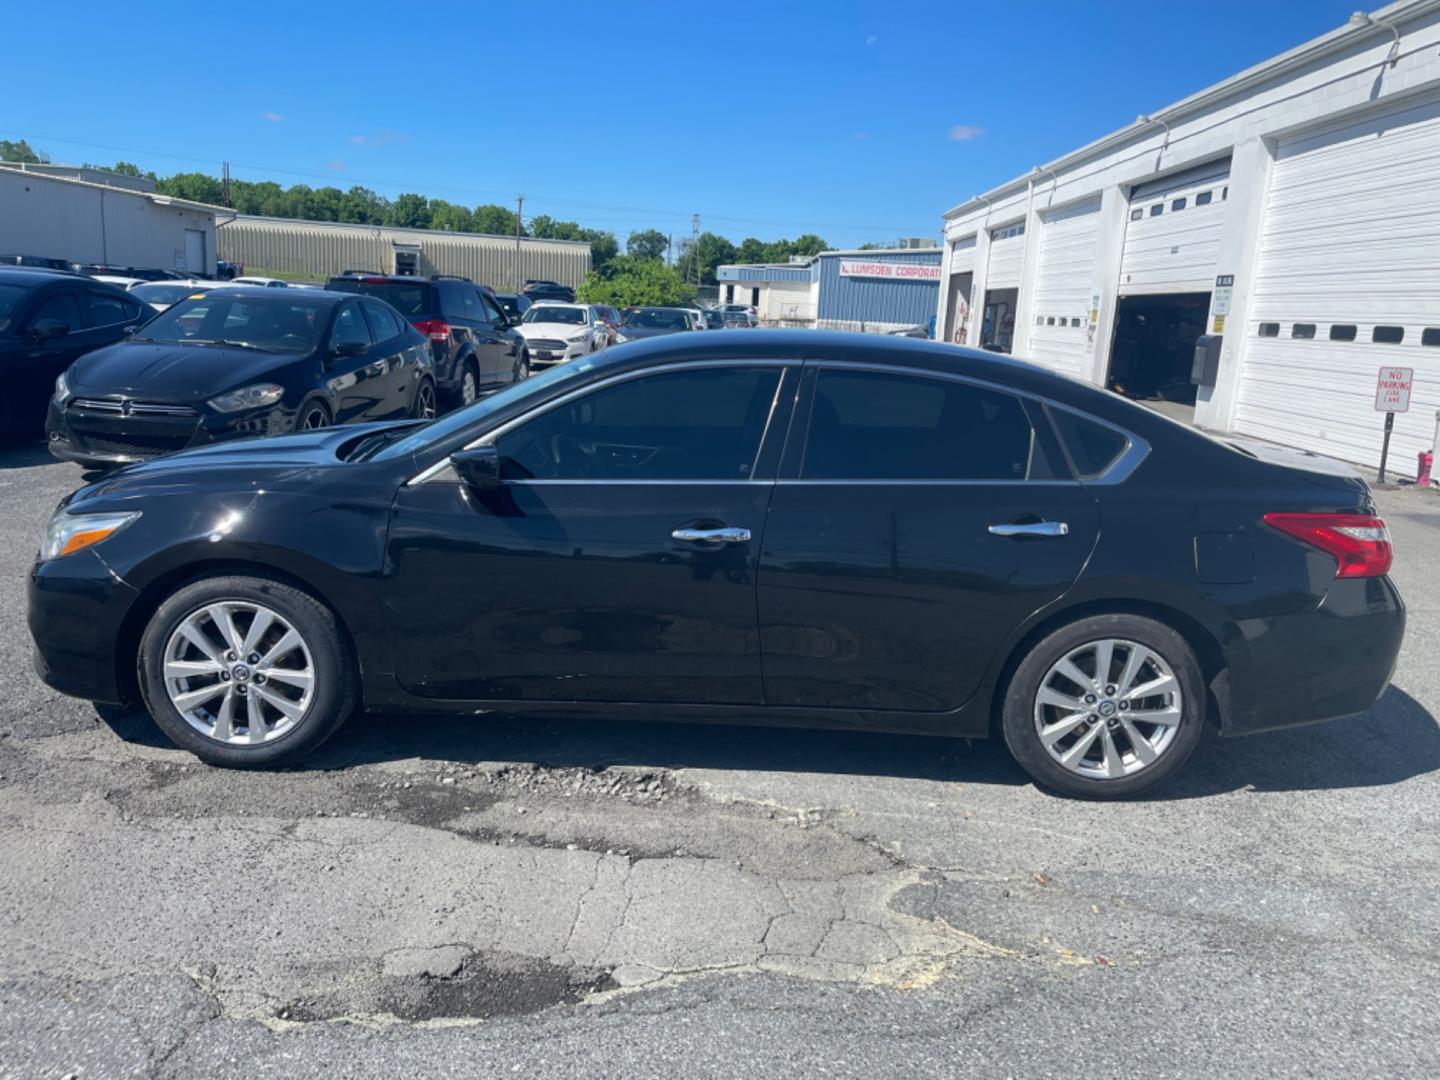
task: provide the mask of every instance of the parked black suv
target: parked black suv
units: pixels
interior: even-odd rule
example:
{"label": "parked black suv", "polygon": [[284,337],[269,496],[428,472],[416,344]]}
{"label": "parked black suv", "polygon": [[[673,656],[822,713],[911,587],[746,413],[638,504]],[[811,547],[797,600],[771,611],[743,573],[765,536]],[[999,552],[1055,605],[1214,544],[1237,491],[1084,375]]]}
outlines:
{"label": "parked black suv", "polygon": [[66,272],[16,267],[0,267],[0,432],[40,431],[57,377],[84,353],[119,341],[154,315],[154,311],[115,286]]}
{"label": "parked black suv", "polygon": [[431,341],[437,385],[443,398],[453,405],[468,404],[484,394],[527,377],[530,365],[523,337],[516,332],[491,291],[464,278],[438,275],[433,277],[357,274],[333,276],[326,285],[326,290],[374,296],[391,304]]}
{"label": "parked black suv", "polygon": [[550,280],[534,279],[527,279],[521,291],[532,302],[543,299],[572,303],[577,299],[574,289]]}

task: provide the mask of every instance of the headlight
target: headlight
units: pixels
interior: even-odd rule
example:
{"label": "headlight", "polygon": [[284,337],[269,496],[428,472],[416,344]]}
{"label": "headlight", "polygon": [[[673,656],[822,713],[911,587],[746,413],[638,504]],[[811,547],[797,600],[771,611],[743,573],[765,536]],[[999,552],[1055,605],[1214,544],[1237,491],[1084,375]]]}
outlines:
{"label": "headlight", "polygon": [[623,333],[617,333],[616,343],[623,343],[629,340]]}
{"label": "headlight", "polygon": [[55,383],[54,396],[56,402],[60,405],[65,405],[72,396],[64,373],[61,373],[56,379]]}
{"label": "headlight", "polygon": [[273,384],[256,384],[241,389],[223,394],[209,400],[209,406],[221,412],[231,412],[272,405],[279,401],[284,393],[283,387]]}
{"label": "headlight", "polygon": [[46,529],[41,548],[41,559],[46,560],[58,558],[87,548],[109,537],[139,517],[141,512],[104,513],[96,514],[71,514],[62,510],[52,518]]}

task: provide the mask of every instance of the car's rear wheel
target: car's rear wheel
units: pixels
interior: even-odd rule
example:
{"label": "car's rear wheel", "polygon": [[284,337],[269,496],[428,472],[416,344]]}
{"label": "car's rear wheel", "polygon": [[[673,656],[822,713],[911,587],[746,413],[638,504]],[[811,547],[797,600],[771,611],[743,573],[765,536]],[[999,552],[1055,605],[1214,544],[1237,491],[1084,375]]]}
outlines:
{"label": "car's rear wheel", "polygon": [[467,362],[462,371],[458,394],[461,406],[473,404],[477,400],[479,392],[478,376],[473,365]]}
{"label": "car's rear wheel", "polygon": [[416,391],[412,413],[414,418],[427,421],[435,418],[438,414],[436,393],[434,385],[430,380],[426,379],[421,381]]}
{"label": "car's rear wheel", "polygon": [[227,576],[201,580],[182,587],[159,606],[143,633],[138,656],[139,681],[144,701],[160,728],[177,744],[213,766],[265,767],[294,759],[316,748],[344,722],[358,704],[358,684],[353,653],[332,612],[310,595],[291,586],[261,577]]}
{"label": "car's rear wheel", "polygon": [[530,364],[529,357],[527,352],[522,351],[519,357],[516,368],[514,378],[514,382],[521,382],[530,376]]}
{"label": "car's rear wheel", "polygon": [[1041,785],[1062,794],[1095,799],[1126,798],[1146,791],[1173,775],[1187,760],[1201,736],[1206,709],[1204,682],[1194,652],[1179,633],[1155,620],[1130,613],[1089,617],[1056,630],[1035,644],[1016,668],[1003,702],[1002,729],[1007,744],[1019,763]]}

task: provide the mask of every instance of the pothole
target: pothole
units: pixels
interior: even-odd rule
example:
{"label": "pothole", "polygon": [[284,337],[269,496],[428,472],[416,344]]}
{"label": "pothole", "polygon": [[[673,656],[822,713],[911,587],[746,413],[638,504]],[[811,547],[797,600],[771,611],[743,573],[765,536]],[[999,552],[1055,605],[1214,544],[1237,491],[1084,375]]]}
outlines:
{"label": "pothole", "polygon": [[481,1019],[530,1014],[557,1005],[577,1003],[592,993],[612,989],[617,985],[606,970],[558,966],[542,960],[506,954],[474,954],[454,945],[427,950],[406,950],[420,955],[397,966],[389,960],[363,965],[350,972],[335,987],[291,1001],[276,1012],[279,1019],[300,1023],[388,1015],[406,1021]]}

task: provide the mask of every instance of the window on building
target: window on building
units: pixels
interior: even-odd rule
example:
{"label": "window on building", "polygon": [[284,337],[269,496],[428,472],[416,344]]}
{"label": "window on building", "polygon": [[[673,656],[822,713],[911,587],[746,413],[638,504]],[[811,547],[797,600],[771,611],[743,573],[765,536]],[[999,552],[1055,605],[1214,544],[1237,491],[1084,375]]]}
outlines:
{"label": "window on building", "polygon": [[1081,319],[1078,317],[1072,317],[1070,321],[1070,325],[1074,328],[1078,328],[1081,324]]}
{"label": "window on building", "polygon": [[1036,325],[1038,326],[1044,324],[1044,316],[1036,316]]}
{"label": "window on building", "polygon": [[1209,191],[1198,193],[1195,200],[1197,207],[1210,204],[1212,202],[1213,192]]}
{"label": "window on building", "polygon": [[1372,331],[1372,342],[1384,344],[1397,344],[1403,342],[1404,334],[1404,328],[1399,326],[1375,326]]}
{"label": "window on building", "polygon": [[1149,212],[1149,217],[1160,216],[1164,211],[1164,204],[1162,203],[1151,205]]}
{"label": "window on building", "polygon": [[1171,204],[1171,211],[1180,211],[1186,208],[1187,204],[1187,200],[1184,196],[1173,200]]}
{"label": "window on building", "polygon": [[1228,185],[1224,187],[1223,186],[1221,195],[1222,201],[1228,199]]}
{"label": "window on building", "polygon": [[1313,339],[1315,336],[1316,328],[1316,324],[1300,323],[1294,323],[1292,327],[1291,337],[1299,339]]}
{"label": "window on building", "polygon": [[1279,333],[1279,322],[1260,322],[1258,332],[1260,337],[1278,337]]}
{"label": "window on building", "polygon": [[1440,328],[1426,328],[1422,333],[1421,344],[1425,346],[1440,346]]}
{"label": "window on building", "polygon": [[1131,221],[1141,220],[1144,216],[1144,212],[1143,208],[1136,208],[1131,211],[1130,218]]}
{"label": "window on building", "polygon": [[1048,317],[1046,321],[1048,325],[1052,326],[1055,325],[1055,319],[1052,315],[1052,317]]}
{"label": "window on building", "polygon": [[1329,334],[1329,339],[1333,341],[1352,341],[1356,340],[1357,334],[1357,327],[1353,324],[1335,324],[1330,327]]}

